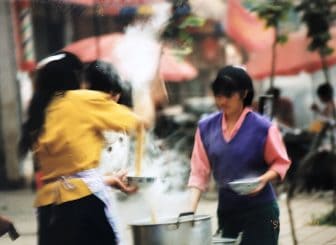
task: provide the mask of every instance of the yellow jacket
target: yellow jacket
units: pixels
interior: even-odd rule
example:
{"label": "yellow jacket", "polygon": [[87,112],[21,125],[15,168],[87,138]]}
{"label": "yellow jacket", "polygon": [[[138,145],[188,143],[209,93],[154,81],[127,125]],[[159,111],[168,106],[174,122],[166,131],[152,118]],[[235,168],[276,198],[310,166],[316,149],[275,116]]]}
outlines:
{"label": "yellow jacket", "polygon": [[[63,176],[68,176],[77,172],[97,167],[104,141],[102,133],[105,130],[111,130],[129,132],[134,131],[140,127],[140,120],[133,112],[126,107],[118,104],[111,100],[107,94],[101,92],[86,90],[74,90],[55,96],[47,108],[43,132],[37,141],[34,150],[43,175],[43,180],[48,181]],[[45,185],[38,191],[35,203],[35,206],[42,206],[54,203],[61,203],[81,198],[91,194],[91,192],[82,180],[73,178],[67,181],[75,187],[70,190],[63,185],[60,181],[51,182]]]}

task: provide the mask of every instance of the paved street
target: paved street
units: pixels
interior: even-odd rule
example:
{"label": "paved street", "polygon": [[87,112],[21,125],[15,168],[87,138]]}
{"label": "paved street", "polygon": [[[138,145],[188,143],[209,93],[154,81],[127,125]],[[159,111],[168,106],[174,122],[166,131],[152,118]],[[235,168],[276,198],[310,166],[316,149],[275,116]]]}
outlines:
{"label": "paved street", "polygon": [[[327,245],[336,244],[336,227],[322,226],[314,226],[309,224],[313,217],[326,212],[332,207],[332,193],[315,193],[311,195],[301,195],[296,197],[292,202],[292,209],[294,213],[295,226],[299,244],[308,245]],[[0,192],[0,211],[2,214],[12,218],[21,236],[18,240],[12,242],[7,235],[0,239],[0,245],[7,245],[15,244],[20,245],[32,245],[36,244],[36,223],[34,213],[32,206],[34,195],[29,189],[6,192]],[[281,211],[281,222],[280,245],[291,245],[292,243],[286,202],[284,196],[280,196],[279,200]],[[208,214],[212,216],[213,230],[215,230],[216,219],[215,218],[215,212],[216,202],[213,200],[202,199],[198,213],[203,214]],[[130,212],[129,208],[132,207],[131,201],[126,203],[121,202],[124,212]],[[136,211],[133,206],[134,212],[138,212],[142,208],[135,204]],[[129,234],[126,234],[126,240],[129,239]],[[131,244],[131,242],[127,242],[126,245]],[[126,232],[130,233],[130,229]]]}
{"label": "paved street", "polygon": [[[298,242],[298,244],[307,245],[336,245],[336,226],[316,226],[310,225],[313,217],[319,217],[320,214],[323,214],[332,208],[332,193],[315,193],[311,195],[300,195],[291,201],[291,205],[293,213],[293,217],[295,225],[295,230]],[[287,206],[285,197],[282,194],[279,199],[280,211],[280,223],[281,224],[279,245],[293,245]],[[215,218],[215,202],[203,200],[201,204],[201,208],[204,213],[210,213],[206,210],[213,210],[212,214]]]}

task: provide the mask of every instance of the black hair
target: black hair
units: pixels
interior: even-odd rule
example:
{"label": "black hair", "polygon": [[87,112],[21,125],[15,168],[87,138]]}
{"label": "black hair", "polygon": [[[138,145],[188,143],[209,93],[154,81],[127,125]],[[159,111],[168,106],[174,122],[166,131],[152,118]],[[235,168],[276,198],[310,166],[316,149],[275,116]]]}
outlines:
{"label": "black hair", "polygon": [[19,143],[19,153],[20,157],[24,157],[29,150],[32,149],[33,145],[43,130],[43,126],[45,119],[45,111],[50,102],[55,94],[63,94],[65,91],[70,90],[79,89],[81,75],[83,64],[77,56],[69,52],[61,51],[55,53],[39,62],[37,66],[36,74],[34,82],[34,92],[28,108],[27,117],[22,126],[22,131]]}
{"label": "black hair", "polygon": [[122,84],[122,92],[118,102],[120,104],[122,104],[131,108],[133,107],[132,91],[132,87],[130,82],[126,81],[123,81]]}
{"label": "black hair", "polygon": [[92,62],[86,67],[85,72],[85,79],[89,86],[89,89],[94,90],[101,91],[109,93],[111,92],[114,93],[122,93],[121,79],[120,78],[115,68],[109,63],[102,61],[97,60]]}
{"label": "black hair", "polygon": [[87,65],[85,72],[85,79],[88,84],[90,90],[102,91],[107,93],[120,94],[120,97],[118,103],[125,105],[132,108],[132,93],[131,84],[126,81],[122,81],[117,71],[112,64],[103,61],[97,60]]}
{"label": "black hair", "polygon": [[273,88],[269,88],[266,93],[267,94],[269,95],[273,95],[274,99],[278,99],[279,98],[281,94],[281,90],[280,89],[276,87],[271,87]]}
{"label": "black hair", "polygon": [[212,90],[215,96],[222,95],[230,97],[233,93],[237,92],[243,95],[246,90],[247,94],[243,101],[244,107],[251,105],[254,95],[254,90],[252,80],[246,71],[242,68],[234,66],[227,66],[220,69],[215,79],[211,85]]}
{"label": "black hair", "polygon": [[330,83],[326,82],[327,83],[324,83],[318,86],[317,91],[318,96],[324,100],[327,101],[329,101],[333,99],[333,89]]}

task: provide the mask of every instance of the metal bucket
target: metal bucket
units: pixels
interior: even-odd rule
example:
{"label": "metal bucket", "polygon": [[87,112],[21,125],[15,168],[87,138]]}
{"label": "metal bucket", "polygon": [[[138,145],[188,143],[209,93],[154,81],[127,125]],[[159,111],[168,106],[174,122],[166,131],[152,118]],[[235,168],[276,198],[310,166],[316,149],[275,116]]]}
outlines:
{"label": "metal bucket", "polygon": [[166,219],[154,224],[150,222],[137,222],[130,224],[132,231],[134,245],[212,245],[211,217],[208,215],[195,215],[192,213],[182,213],[176,218],[172,218]]}

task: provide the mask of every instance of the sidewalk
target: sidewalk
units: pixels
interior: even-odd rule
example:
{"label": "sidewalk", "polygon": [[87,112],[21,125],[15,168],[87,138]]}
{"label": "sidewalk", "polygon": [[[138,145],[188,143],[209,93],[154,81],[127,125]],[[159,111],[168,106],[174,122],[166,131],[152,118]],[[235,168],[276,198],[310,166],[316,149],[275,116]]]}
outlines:
{"label": "sidewalk", "polygon": [[[298,244],[305,245],[336,245],[336,226],[316,226],[310,225],[311,219],[327,212],[332,209],[332,192],[326,193],[315,193],[310,195],[302,194],[295,197],[291,202],[296,235]],[[287,205],[286,202],[286,197],[282,195],[278,200],[280,208],[280,230],[279,245],[291,245],[293,244]],[[212,217],[216,217],[215,212],[216,205],[214,201],[209,201],[203,200],[201,203],[201,213],[207,213],[211,210]],[[215,219],[213,219],[213,227],[215,227]]]}
{"label": "sidewalk", "polygon": [[[299,195],[291,203],[298,241],[299,244],[306,245],[336,245],[336,226],[316,226],[308,225],[314,215],[317,216],[330,210],[332,206],[332,193],[327,193],[315,193],[311,195]],[[13,243],[7,235],[0,238],[0,245],[36,245],[36,229],[37,229],[34,211],[32,206],[34,195],[29,189],[14,191],[0,192],[0,213],[11,218],[15,223],[17,229],[22,236]],[[291,245],[292,243],[288,214],[285,197],[280,197],[279,201],[281,212],[281,216],[280,220],[281,226],[279,245]],[[208,214],[212,216],[213,230],[215,232],[216,222],[215,216],[216,208],[216,201],[203,199],[200,204],[198,213],[203,214]]]}

